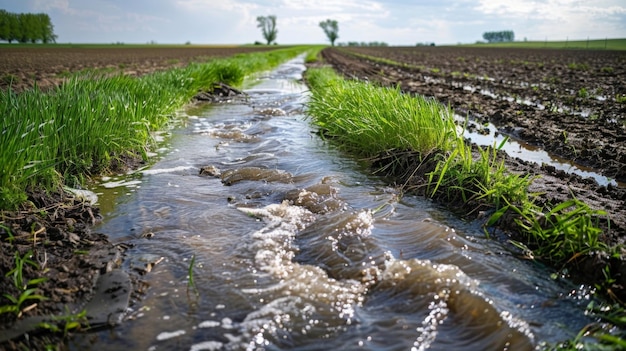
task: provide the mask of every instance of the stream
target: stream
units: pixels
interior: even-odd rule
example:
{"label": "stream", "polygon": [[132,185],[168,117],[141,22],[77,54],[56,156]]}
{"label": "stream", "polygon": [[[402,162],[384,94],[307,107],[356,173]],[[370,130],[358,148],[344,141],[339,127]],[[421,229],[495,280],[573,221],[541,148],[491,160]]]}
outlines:
{"label": "stream", "polygon": [[523,260],[498,241],[487,238],[478,223],[466,223],[426,199],[402,194],[371,174],[366,166],[321,139],[303,112],[307,88],[300,80],[305,67],[301,56],[246,82],[246,95],[225,103],[197,105],[180,112],[182,125],[172,130],[154,165],[132,174],[104,180],[96,189],[104,221],[94,230],[108,235],[113,242],[129,245],[123,269],[132,270],[141,264],[158,262],[141,279],[146,283],[145,292],[129,310],[125,322],[110,330],[77,335],[70,340],[70,350],[527,350],[532,350],[542,342],[558,342],[575,336],[590,320],[583,314],[591,294],[589,288],[550,278],[552,271],[535,262]]}

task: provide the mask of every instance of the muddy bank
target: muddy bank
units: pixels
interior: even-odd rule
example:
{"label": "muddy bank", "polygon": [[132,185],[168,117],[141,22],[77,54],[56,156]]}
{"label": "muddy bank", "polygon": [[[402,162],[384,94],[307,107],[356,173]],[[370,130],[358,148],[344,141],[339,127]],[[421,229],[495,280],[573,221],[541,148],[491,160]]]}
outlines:
{"label": "muddy bank", "polygon": [[[604,100],[602,105],[589,99],[578,102],[576,106],[587,106],[595,118],[585,117],[568,110],[551,110],[539,103],[527,103],[532,96],[519,95],[526,81],[528,91],[536,91],[534,100],[539,100],[544,90],[548,99],[553,99],[555,106],[566,106],[564,98],[581,87],[580,79],[592,90],[602,86],[608,97],[623,94],[623,78],[612,74],[623,69],[617,65],[624,57],[622,53],[604,53],[568,56],[586,68],[584,78],[566,80],[562,76],[557,85],[547,86],[553,68],[545,65],[567,65],[558,57],[563,52],[534,50],[517,51],[494,49],[434,48],[351,48],[349,52],[343,49],[329,48],[322,52],[324,61],[346,77],[376,82],[391,86],[400,85],[403,91],[433,97],[451,106],[454,110],[475,120],[495,123],[501,133],[542,148],[574,162],[592,167],[595,172],[620,180],[624,179],[626,144],[622,140],[624,133],[624,106],[614,98]],[[626,189],[620,185],[600,185],[593,179],[567,173],[548,165],[540,165],[513,157],[503,155],[508,170],[517,173],[536,177],[528,191],[539,194],[535,203],[549,207],[571,198],[579,199],[594,209],[607,211],[607,215],[600,223],[603,230],[601,240],[611,246],[623,245],[626,237]],[[625,301],[626,274],[625,253],[621,248],[621,258],[612,258],[596,254],[582,256],[570,262],[568,270],[572,279],[591,284],[605,281],[601,268],[608,265],[616,281],[611,287],[611,291]],[[412,181],[415,189],[419,189],[420,179],[407,180],[403,175],[414,172],[418,160],[413,165],[408,157],[405,172],[399,171],[400,182]],[[397,61],[408,65],[388,64],[374,58],[354,55],[354,52]],[[472,220],[479,218],[482,212],[472,208],[462,208]],[[511,227],[501,227],[503,237],[518,239]],[[532,56],[533,64],[522,64],[523,70],[512,65],[512,60],[529,63]],[[613,67],[611,74],[602,71],[602,67]],[[577,52],[566,52],[571,55]]]}
{"label": "muddy bank", "polygon": [[[83,199],[66,192],[51,195],[43,191],[31,191],[28,204],[17,211],[1,213],[0,242],[0,271],[7,274],[0,275],[0,306],[5,307],[17,304],[9,300],[4,294],[15,297],[28,296],[14,312],[0,314],[0,328],[3,334],[0,340],[0,346],[5,349],[45,349],[45,345],[54,345],[62,342],[65,327],[69,321],[56,320],[50,316],[66,316],[74,314],[79,324],[68,330],[72,332],[91,326],[101,326],[103,317],[92,314],[81,317],[77,316],[91,300],[98,296],[96,290],[103,282],[102,278],[118,270],[124,254],[124,247],[111,244],[105,235],[92,232],[90,228],[101,219],[99,211]],[[59,333],[47,333],[36,325],[45,322],[60,329]],[[115,294],[130,296],[130,283],[125,283]],[[32,283],[38,278],[42,282]],[[112,303],[108,299],[105,304]]]}

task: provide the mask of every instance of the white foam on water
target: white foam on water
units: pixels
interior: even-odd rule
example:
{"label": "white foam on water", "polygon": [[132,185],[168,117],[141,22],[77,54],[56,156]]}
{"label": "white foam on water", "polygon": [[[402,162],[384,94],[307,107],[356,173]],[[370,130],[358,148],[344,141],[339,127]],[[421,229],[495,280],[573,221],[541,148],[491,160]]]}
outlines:
{"label": "white foam on water", "polygon": [[173,338],[181,336],[187,333],[183,330],[176,330],[178,331],[170,332],[161,332],[161,333],[157,335],[156,339],[159,341],[167,340]]}
{"label": "white foam on water", "polygon": [[118,181],[112,181],[100,184],[105,188],[109,188],[107,189],[122,187],[136,187],[143,182],[140,180],[120,180]]}
{"label": "white foam on water", "polygon": [[190,351],[201,351],[206,350],[211,351],[218,350],[222,349],[223,345],[223,343],[216,341],[205,341],[193,345],[190,347]]}
{"label": "white foam on water", "polygon": [[[265,226],[251,235],[253,239],[252,248],[256,251],[255,264],[258,269],[279,279],[276,283],[266,287],[245,289],[246,293],[263,296],[266,303],[257,310],[250,313],[241,324],[250,340],[249,347],[261,347],[269,343],[267,336],[278,335],[294,333],[304,335],[317,328],[330,330],[351,324],[355,317],[355,306],[362,304],[367,287],[354,279],[337,280],[328,276],[327,272],[318,266],[302,264],[292,261],[298,249],[293,242],[298,232],[315,221],[316,217],[312,212],[300,206],[291,205],[287,200],[280,204],[274,204],[261,208],[238,208],[243,212],[264,222]],[[355,235],[367,234],[373,220],[366,210],[355,216],[348,216],[355,219],[346,221],[342,231],[346,233],[351,232]],[[317,326],[321,322],[313,318],[313,314],[321,308],[327,316],[324,326]]]}
{"label": "white foam on water", "polygon": [[67,191],[68,191],[73,194],[79,199],[89,202],[91,205],[95,205],[98,201],[98,195],[94,192],[89,190],[81,189],[77,189],[66,187],[63,188]]}
{"label": "white foam on water", "polygon": [[220,326],[221,324],[220,322],[211,320],[201,322],[198,326],[200,328],[211,328]]}
{"label": "white foam on water", "polygon": [[150,169],[142,171],[141,173],[145,175],[152,175],[166,173],[172,173],[197,168],[193,166],[175,166],[177,167],[166,168],[162,168]]}

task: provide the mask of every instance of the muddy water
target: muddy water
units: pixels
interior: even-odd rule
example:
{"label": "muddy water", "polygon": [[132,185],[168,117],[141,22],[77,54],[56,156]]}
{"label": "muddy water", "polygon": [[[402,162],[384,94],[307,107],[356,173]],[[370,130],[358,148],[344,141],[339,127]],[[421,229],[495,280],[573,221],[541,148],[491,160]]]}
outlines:
{"label": "muddy water", "polygon": [[[424,199],[400,195],[364,170],[356,160],[348,158],[318,138],[303,115],[306,87],[296,81],[305,68],[299,58],[250,83],[249,96],[229,103],[197,107],[186,112],[184,125],[174,130],[159,162],[134,175],[108,180],[98,190],[101,202],[115,203],[105,208],[106,221],[97,229],[115,241],[130,244],[125,269],[134,269],[162,259],[143,279],[150,287],[129,313],[126,321],[118,328],[73,338],[71,348],[78,350],[357,350],[530,350],[542,342],[553,342],[569,338],[590,321],[582,314],[588,300],[586,289],[549,279],[550,272],[534,263],[518,258],[495,240],[487,239],[475,224],[461,222]],[[190,265],[193,272],[193,289],[188,282]]]}
{"label": "muddy water", "polygon": [[474,126],[473,131],[465,130],[464,136],[473,143],[482,146],[494,146],[499,147],[509,155],[525,161],[533,162],[540,165],[545,164],[551,165],[556,169],[572,174],[576,174],[585,178],[593,178],[598,184],[606,186],[610,184],[616,186],[625,187],[626,185],[613,179],[611,179],[596,172],[591,168],[579,165],[569,160],[557,156],[547,152],[539,147],[531,145],[522,141],[507,137],[499,132],[496,126],[490,123],[481,125],[473,121],[468,121],[463,117],[459,115],[455,115],[455,119],[460,123]]}

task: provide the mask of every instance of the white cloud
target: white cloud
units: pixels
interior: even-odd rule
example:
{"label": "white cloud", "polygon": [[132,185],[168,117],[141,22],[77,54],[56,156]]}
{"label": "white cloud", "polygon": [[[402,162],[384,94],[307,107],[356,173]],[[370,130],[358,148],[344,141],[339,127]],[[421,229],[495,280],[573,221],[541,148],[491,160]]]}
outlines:
{"label": "white cloud", "polygon": [[318,23],[329,18],[339,21],[339,41],[384,41],[391,44],[412,45],[418,42],[454,43],[479,41],[485,31],[512,29],[519,39],[527,37],[531,40],[542,40],[547,37],[551,40],[616,37],[626,37],[626,3],[621,0],[499,0],[261,0],[20,0],[0,0],[0,8],[15,12],[45,12],[51,15],[60,42],[147,42],[153,40],[162,43],[179,43],[183,42],[225,44],[250,43],[263,38],[256,24],[256,16],[275,14],[278,19],[278,42],[282,44],[309,43],[323,43],[327,40]]}

